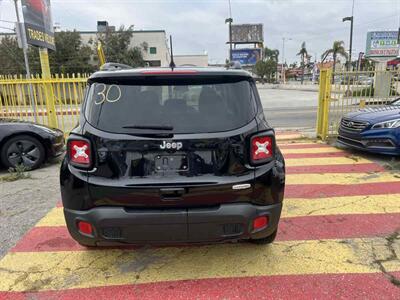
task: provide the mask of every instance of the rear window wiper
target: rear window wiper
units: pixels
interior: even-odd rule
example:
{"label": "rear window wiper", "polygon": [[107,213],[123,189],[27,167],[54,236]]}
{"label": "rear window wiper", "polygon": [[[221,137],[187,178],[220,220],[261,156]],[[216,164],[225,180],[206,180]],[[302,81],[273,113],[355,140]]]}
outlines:
{"label": "rear window wiper", "polygon": [[121,128],[128,129],[142,129],[147,130],[145,129],[152,130],[166,130],[170,131],[174,129],[173,126],[167,125],[126,125],[128,126],[124,126]]}

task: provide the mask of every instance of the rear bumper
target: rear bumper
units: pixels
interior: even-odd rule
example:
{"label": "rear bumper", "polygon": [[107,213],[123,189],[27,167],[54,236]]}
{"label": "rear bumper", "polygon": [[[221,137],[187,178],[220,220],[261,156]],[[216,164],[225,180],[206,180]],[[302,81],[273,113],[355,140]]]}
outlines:
{"label": "rear bumper", "polygon": [[[243,203],[225,204],[209,208],[163,209],[135,209],[119,207],[98,207],[84,211],[64,209],[68,229],[73,238],[82,244],[87,245],[100,246],[128,244],[190,243],[195,242],[220,242],[232,240],[251,239],[257,239],[269,236],[277,229],[282,207],[281,203],[265,206],[261,206]],[[268,224],[264,229],[253,230],[252,226],[253,220],[260,216],[268,216]],[[85,221],[91,224],[93,228],[93,234],[89,235],[79,232],[77,225],[78,221]]]}

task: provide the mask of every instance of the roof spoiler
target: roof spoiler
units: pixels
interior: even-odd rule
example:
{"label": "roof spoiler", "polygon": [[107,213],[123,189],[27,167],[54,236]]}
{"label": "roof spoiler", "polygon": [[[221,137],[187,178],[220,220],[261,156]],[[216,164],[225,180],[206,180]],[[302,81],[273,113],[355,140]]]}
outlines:
{"label": "roof spoiler", "polygon": [[110,62],[108,63],[103,64],[100,68],[101,71],[113,71],[120,70],[133,69],[133,67],[128,65],[124,64]]}

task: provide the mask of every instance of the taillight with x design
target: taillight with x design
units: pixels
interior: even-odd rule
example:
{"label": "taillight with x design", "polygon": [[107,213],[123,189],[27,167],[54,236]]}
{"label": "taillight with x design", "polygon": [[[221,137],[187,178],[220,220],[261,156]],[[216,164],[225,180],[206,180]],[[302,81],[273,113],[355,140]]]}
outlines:
{"label": "taillight with x design", "polygon": [[251,140],[251,159],[253,163],[263,163],[268,161],[273,158],[274,152],[273,154],[274,144],[274,137],[272,136],[254,136]]}
{"label": "taillight with x design", "polygon": [[84,167],[88,168],[91,164],[92,160],[91,159],[91,150],[90,143],[88,140],[80,139],[75,140],[71,138],[68,142],[68,150],[67,148],[70,163],[73,165],[80,167]]}

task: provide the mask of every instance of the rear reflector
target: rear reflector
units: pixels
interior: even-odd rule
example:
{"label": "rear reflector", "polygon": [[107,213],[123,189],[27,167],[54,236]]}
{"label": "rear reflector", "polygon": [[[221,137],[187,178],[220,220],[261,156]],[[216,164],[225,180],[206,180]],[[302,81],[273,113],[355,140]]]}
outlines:
{"label": "rear reflector", "polygon": [[78,221],[78,228],[80,232],[85,234],[92,235],[93,231],[91,224],[87,222],[82,221]]}
{"label": "rear reflector", "polygon": [[253,228],[254,230],[261,229],[267,226],[268,222],[268,217],[266,216],[262,216],[253,220]]}
{"label": "rear reflector", "polygon": [[89,167],[91,163],[91,152],[90,145],[89,141],[83,140],[69,140],[68,143],[68,154],[71,162],[76,165],[84,167]]}

